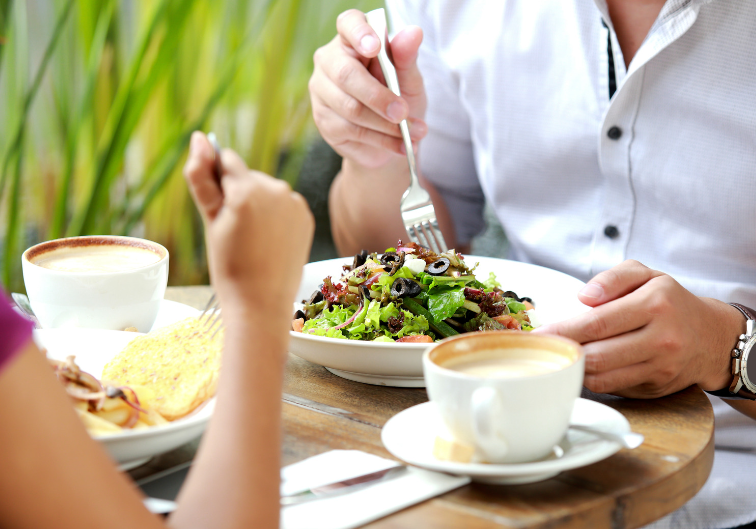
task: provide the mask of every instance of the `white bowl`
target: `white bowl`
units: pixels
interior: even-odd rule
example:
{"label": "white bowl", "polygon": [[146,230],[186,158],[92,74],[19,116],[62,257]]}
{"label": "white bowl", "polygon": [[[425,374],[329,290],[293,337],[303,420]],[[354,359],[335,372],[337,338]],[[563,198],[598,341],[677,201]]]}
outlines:
{"label": "white bowl", "polygon": [[[92,436],[101,443],[124,470],[138,466],[153,457],[176,448],[196,438],[202,434],[213,413],[216,399],[212,398],[204,405],[187,416],[166,425],[137,430],[128,430],[112,435]],[[38,345],[47,349],[48,357],[63,360],[69,355],[75,355],[77,363],[82,370],[100,378],[105,364],[139,334],[130,332],[92,329],[43,329],[34,331],[34,338]],[[158,320],[163,325],[197,314],[196,309],[175,302],[163,301]]]}
{"label": "white bowl", "polygon": [[[290,352],[306,360],[323,366],[336,375],[355,381],[378,385],[402,387],[426,387],[423,377],[422,356],[429,344],[369,342],[322,337],[291,331]],[[563,273],[535,265],[500,259],[465,255],[465,262],[470,266],[480,263],[474,274],[481,280],[487,280],[490,272],[494,272],[502,288],[534,300],[537,316],[541,324],[545,324],[563,320],[590,309],[578,301],[577,292],[585,285],[582,281]],[[318,289],[326,276],[330,276],[337,282],[343,271],[342,266],[352,262],[352,258],[340,258],[310,263],[305,265],[301,284],[297,294],[296,301],[309,299],[314,290]]]}

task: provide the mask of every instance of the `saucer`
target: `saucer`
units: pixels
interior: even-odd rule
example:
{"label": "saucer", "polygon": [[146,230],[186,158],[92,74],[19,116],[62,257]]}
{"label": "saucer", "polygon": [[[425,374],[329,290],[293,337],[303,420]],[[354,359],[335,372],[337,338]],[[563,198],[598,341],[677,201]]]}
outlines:
{"label": "saucer", "polygon": [[[392,417],[384,426],[381,435],[383,444],[391,454],[411,465],[455,475],[468,476],[474,481],[493,484],[522,484],[546,480],[564,471],[588,465],[604,459],[619,451],[621,447],[618,443],[598,438],[592,434],[569,430],[550,455],[539,461],[514,464],[461,463],[437,460],[433,455],[433,447],[437,434],[446,430],[434,403],[427,402],[407,409]],[[575,404],[570,423],[587,425],[612,433],[630,432],[630,425],[622,414],[610,407],[590,400],[579,398]]]}
{"label": "saucer", "polygon": [[161,301],[161,305],[151,330],[155,330],[190,317],[195,317],[199,315],[201,311],[185,304],[165,299]]}

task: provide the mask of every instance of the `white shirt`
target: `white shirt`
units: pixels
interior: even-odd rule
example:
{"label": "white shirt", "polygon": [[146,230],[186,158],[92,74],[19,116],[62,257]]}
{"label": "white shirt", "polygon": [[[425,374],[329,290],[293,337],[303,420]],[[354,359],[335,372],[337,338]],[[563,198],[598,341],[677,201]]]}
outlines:
{"label": "white shirt", "polygon": [[[751,0],[669,0],[627,69],[603,0],[387,0],[395,32],[406,24],[420,25],[425,33],[419,59],[428,97],[428,136],[421,144],[418,158],[423,174],[441,191],[452,213],[459,242],[466,243],[483,228],[482,212],[485,201],[494,209],[506,233],[512,258],[561,270],[585,281],[631,257],[671,275],[694,294],[756,307],[756,4]],[[718,486],[717,506],[727,511],[710,520],[704,515],[693,525],[689,516],[680,527],[727,527],[756,519],[756,491],[749,490],[739,506],[721,502],[723,488]],[[756,423],[738,414],[728,423],[731,445],[756,450]],[[710,483],[738,466],[719,453]],[[617,90],[610,100],[608,39],[611,39]],[[756,475],[756,455],[744,454],[750,466],[750,476]],[[719,405],[717,439],[722,435]],[[608,133],[615,126],[621,134]]]}

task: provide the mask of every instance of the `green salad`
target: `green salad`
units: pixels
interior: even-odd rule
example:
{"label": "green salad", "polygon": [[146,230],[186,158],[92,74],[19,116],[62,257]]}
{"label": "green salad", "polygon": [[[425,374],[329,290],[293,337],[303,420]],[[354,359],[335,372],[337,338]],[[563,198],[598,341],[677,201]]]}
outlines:
{"label": "green salad", "polygon": [[338,283],[329,276],[294,315],[292,327],[295,331],[325,337],[366,341],[401,342],[428,342],[466,332],[501,330],[533,330],[528,311],[534,308],[532,300],[501,289],[493,272],[485,280],[474,276],[475,266],[469,268],[461,255],[451,250],[440,255],[414,243],[403,244],[400,240],[396,248],[389,248],[382,254],[362,252],[356,255],[351,266],[344,266],[344,272]]}

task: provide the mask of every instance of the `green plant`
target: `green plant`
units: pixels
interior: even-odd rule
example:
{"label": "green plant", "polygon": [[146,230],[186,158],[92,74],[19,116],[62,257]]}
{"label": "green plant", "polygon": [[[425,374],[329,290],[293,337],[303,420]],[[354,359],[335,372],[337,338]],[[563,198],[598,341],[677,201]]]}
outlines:
{"label": "green plant", "polygon": [[334,36],[336,14],[352,6],[365,10],[379,6],[382,1],[258,0],[227,0],[221,3],[191,0],[0,0],[0,190],[0,266],[5,287],[21,290],[20,255],[25,247],[44,239],[101,233],[125,234],[146,237],[162,243],[171,251],[171,283],[187,284],[207,281],[201,225],[179,172],[192,130],[215,130],[223,144],[235,148],[250,166],[295,183],[312,131],[307,86],[314,50]]}

